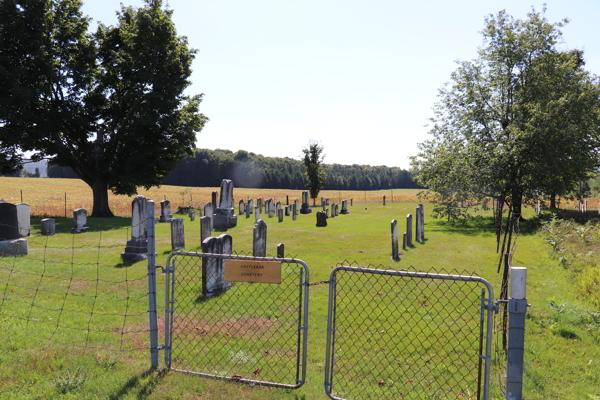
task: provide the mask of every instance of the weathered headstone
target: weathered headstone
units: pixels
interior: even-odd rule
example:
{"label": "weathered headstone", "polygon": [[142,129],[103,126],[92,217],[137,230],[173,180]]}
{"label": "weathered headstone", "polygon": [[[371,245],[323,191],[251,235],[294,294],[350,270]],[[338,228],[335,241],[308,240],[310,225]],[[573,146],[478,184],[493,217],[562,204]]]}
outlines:
{"label": "weathered headstone", "polygon": [[275,209],[273,205],[273,201],[272,199],[268,199],[265,203],[265,213],[267,213],[269,218],[272,218],[275,214]]}
{"label": "weathered headstone", "polygon": [[421,220],[421,229],[420,231],[421,235],[420,239],[421,243],[424,243],[425,237],[424,230],[425,232],[424,225],[425,218],[424,205],[422,204],[420,204]]}
{"label": "weathered headstone", "polygon": [[55,220],[51,218],[46,218],[41,220],[41,234],[47,236],[51,236],[55,235],[56,231],[55,224]]}
{"label": "weathered headstone", "polygon": [[172,250],[174,251],[185,248],[184,222],[184,220],[179,218],[174,218],[170,220],[171,226],[171,240]]}
{"label": "weathered headstone", "polygon": [[208,202],[210,203],[206,203],[204,207],[204,216],[209,217],[211,220],[211,227],[212,225],[214,213],[214,210],[212,202]]}
{"label": "weathered headstone", "polygon": [[206,216],[201,218],[200,219],[200,232],[201,238],[200,242],[202,246],[202,244],[206,239],[212,236],[212,220],[210,217]]}
{"label": "weathered headstone", "polygon": [[300,210],[300,213],[303,214],[308,214],[312,212],[312,210],[309,205],[308,201],[308,191],[303,191],[302,194],[302,206]]}
{"label": "weathered headstone", "polygon": [[249,204],[247,203],[245,207],[245,218],[249,218],[251,213],[251,208]]}
{"label": "weathered headstone", "polygon": [[191,208],[188,212],[188,217],[190,221],[195,221],[196,216],[196,212],[192,209]]}
{"label": "weathered headstone", "polygon": [[279,215],[279,210],[281,209],[281,205],[280,202],[276,202],[275,205],[275,215]]}
{"label": "weathered headstone", "polygon": [[[228,289],[232,286],[232,282],[225,281],[224,276],[224,259],[212,257],[202,257],[202,293],[204,297],[210,297],[215,295]],[[202,243],[202,250],[204,253],[217,254],[232,254],[232,236],[223,234],[218,237],[207,237]]]}
{"label": "weathered headstone", "polygon": [[342,207],[341,214],[347,214],[349,213],[348,208],[348,200],[343,200],[342,203]]}
{"label": "weathered headstone", "polygon": [[295,222],[297,215],[297,204],[298,203],[294,202],[291,207],[292,207],[292,213],[291,211],[292,216],[292,220],[294,220]]}
{"label": "weathered headstone", "polygon": [[290,216],[291,208],[292,207],[288,205],[284,207],[285,213],[286,216]]}
{"label": "weathered headstone", "polygon": [[335,203],[335,215],[338,216],[339,216],[339,203]]}
{"label": "weathered headstone", "polygon": [[169,222],[173,217],[172,218],[172,213],[171,204],[169,200],[162,200],[164,201],[160,201],[160,213],[159,222],[164,223]]}
{"label": "weathered headstone", "polygon": [[213,210],[216,210],[217,206],[217,199],[218,193],[219,192],[213,191],[211,195],[211,202],[213,206]]}
{"label": "weathered headstone", "polygon": [[276,248],[277,253],[276,257],[279,258],[285,258],[285,248],[283,243],[279,243]]}
{"label": "weathered headstone", "polygon": [[239,201],[239,213],[240,215],[245,214],[245,203],[243,199]]}
{"label": "weathered headstone", "polygon": [[334,218],[336,216],[335,211],[336,203],[332,203],[331,206],[331,218]]}
{"label": "weathered headstone", "polygon": [[407,217],[406,221],[407,225],[406,227],[407,239],[407,247],[411,247],[413,246],[412,239],[412,214],[408,214]]}
{"label": "weathered headstone", "polygon": [[28,255],[28,240],[24,238],[21,238],[19,227],[17,205],[8,202],[0,203],[0,256],[5,256]]}
{"label": "weathered headstone", "polygon": [[139,261],[147,258],[148,248],[148,242],[147,238],[148,228],[148,214],[147,210],[148,206],[148,201],[143,195],[137,195],[132,201],[132,238],[128,240],[123,254],[121,252],[121,259],[126,262],[133,261]]}
{"label": "weathered headstone", "polygon": [[253,200],[251,199],[249,199],[246,206],[249,210],[249,213],[252,214],[253,212]]}
{"label": "weathered headstone", "polygon": [[415,224],[415,240],[416,242],[420,242],[421,238],[421,211],[420,207],[416,207],[416,211],[415,216],[416,219]]}
{"label": "weathered headstone", "polygon": [[87,225],[87,216],[88,218],[87,210],[79,208],[80,209],[73,210],[73,218],[72,233],[80,233],[87,232],[89,229]]}
{"label": "weathered headstone", "polygon": [[318,211],[316,214],[316,226],[319,227],[327,227],[327,217],[328,219],[326,212],[322,211]]}
{"label": "weathered headstone", "polygon": [[221,185],[219,204],[215,211],[213,218],[213,228],[218,229],[228,229],[237,225],[237,216],[234,212],[233,203],[233,190],[234,186],[232,181],[228,179],[223,179]]}
{"label": "weathered headstone", "polygon": [[261,209],[260,206],[257,205],[255,208],[255,222],[258,222],[260,219],[260,213]]}
{"label": "weathered headstone", "polygon": [[400,259],[399,254],[398,242],[397,227],[397,222],[396,220],[392,220],[391,224],[392,246],[392,259],[394,260],[398,260]]}
{"label": "weathered headstone", "polygon": [[21,203],[16,204],[19,231],[19,235],[22,237],[29,236],[30,222],[30,208],[28,204]]}
{"label": "weathered headstone", "polygon": [[405,233],[407,232],[403,233],[403,249],[406,250],[407,248],[407,233]]}
{"label": "weathered headstone", "polygon": [[259,219],[253,228],[252,256],[257,257],[265,257],[267,253],[267,241],[268,237],[267,224],[263,220]]}
{"label": "weathered headstone", "polygon": [[278,211],[278,222],[283,222],[284,220],[284,213],[283,209],[280,208]]}

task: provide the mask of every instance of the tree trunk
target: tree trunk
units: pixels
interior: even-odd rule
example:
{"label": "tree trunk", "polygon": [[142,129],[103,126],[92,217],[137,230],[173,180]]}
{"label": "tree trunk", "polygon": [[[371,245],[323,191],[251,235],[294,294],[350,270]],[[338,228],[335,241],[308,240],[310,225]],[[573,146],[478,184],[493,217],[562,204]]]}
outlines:
{"label": "tree trunk", "polygon": [[94,180],[91,185],[90,185],[93,191],[93,204],[92,217],[112,217],[113,215],[109,207],[108,198],[108,184],[105,182],[97,180]]}
{"label": "tree trunk", "polygon": [[513,190],[512,195],[512,207],[514,218],[519,220],[523,220],[522,213],[522,194],[515,190]]}
{"label": "tree trunk", "polygon": [[552,193],[551,196],[550,203],[550,207],[551,209],[555,209],[556,207],[556,193]]}

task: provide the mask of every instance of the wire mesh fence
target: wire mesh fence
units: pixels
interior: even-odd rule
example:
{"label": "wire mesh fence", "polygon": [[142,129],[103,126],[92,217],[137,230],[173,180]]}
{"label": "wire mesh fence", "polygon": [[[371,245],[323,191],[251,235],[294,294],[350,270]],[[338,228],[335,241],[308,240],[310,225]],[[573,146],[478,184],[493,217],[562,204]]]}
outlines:
{"label": "wire mesh fence", "polygon": [[482,307],[490,297],[490,286],[481,278],[467,274],[460,275],[452,270],[453,277],[443,276],[444,271],[425,273],[342,266],[337,266],[330,277],[330,310],[326,359],[325,390],[332,399],[453,399],[460,398],[483,399],[486,368],[481,357],[491,353],[491,310],[485,323]]}
{"label": "wire mesh fence", "polygon": [[54,236],[27,236],[28,256],[16,256],[10,247],[11,243],[5,244],[5,252],[0,253],[0,310],[1,332],[12,340],[39,341],[41,345],[56,345],[74,349],[98,352],[124,353],[147,351],[148,325],[147,320],[148,300],[147,269],[120,261],[118,248],[123,249],[129,232],[129,228],[116,230],[110,233],[100,232]]}
{"label": "wire mesh fence", "polygon": [[[223,276],[214,276],[218,269],[208,269],[209,262],[215,259],[214,255],[208,256],[202,253],[187,253],[175,252],[170,259],[175,271],[168,290],[171,305],[166,307],[170,316],[170,361],[172,369],[185,372],[255,384],[292,388],[300,387],[305,380],[306,362],[308,272],[306,264],[300,260],[286,258],[281,263],[281,280],[279,284],[240,282],[223,282],[220,290],[212,291],[207,289],[206,284],[217,282]],[[232,259],[254,261],[282,261],[271,257],[253,257],[249,254],[220,255],[220,260]]]}

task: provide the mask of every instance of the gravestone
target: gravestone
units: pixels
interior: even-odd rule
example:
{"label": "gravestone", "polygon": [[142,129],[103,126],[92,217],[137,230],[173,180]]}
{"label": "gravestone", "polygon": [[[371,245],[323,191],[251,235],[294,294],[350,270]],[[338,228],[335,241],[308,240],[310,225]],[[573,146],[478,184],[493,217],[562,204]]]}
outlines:
{"label": "gravestone", "polygon": [[245,208],[245,217],[248,218],[249,218],[251,213],[251,209],[248,203],[247,205],[246,203]]}
{"label": "gravestone", "polygon": [[193,210],[189,210],[188,213],[188,217],[190,221],[195,221],[196,216],[196,212]]}
{"label": "gravestone", "polygon": [[72,233],[83,233],[88,231],[89,229],[87,225],[87,219],[88,215],[86,209],[78,208],[80,209],[73,210],[73,218]]}
{"label": "gravestone", "polygon": [[233,190],[234,186],[232,181],[228,179],[223,179],[221,185],[219,203],[219,205],[216,209],[213,218],[213,228],[218,229],[228,229],[237,225],[237,216],[234,212],[233,203]]}
{"label": "gravestone", "polygon": [[212,202],[208,202],[210,203],[206,203],[204,207],[204,216],[209,217],[211,220],[211,225],[212,227],[213,220],[214,210]]}
{"label": "gravestone", "polygon": [[[205,297],[210,297],[229,289],[233,284],[229,281],[225,281],[224,276],[224,264],[225,260],[221,258],[209,257],[202,257],[202,295]],[[207,237],[202,243],[202,250],[204,253],[217,254],[232,254],[232,236],[224,234],[217,237]]]}
{"label": "gravestone", "polygon": [[335,209],[336,203],[332,203],[331,206],[331,218],[334,218],[336,216],[335,211]]}
{"label": "gravestone", "polygon": [[274,217],[275,211],[273,204],[273,200],[272,199],[268,199],[265,203],[265,213],[269,215],[267,216],[270,218]]}
{"label": "gravestone", "polygon": [[279,216],[279,210],[281,210],[281,206],[280,202],[276,202],[275,205],[275,215]]}
{"label": "gravestone", "polygon": [[283,222],[284,220],[284,213],[283,209],[280,208],[278,211],[278,222]]}
{"label": "gravestone", "polygon": [[277,245],[276,249],[277,253],[276,257],[279,258],[285,258],[285,248],[283,243],[281,243]]}
{"label": "gravestone", "polygon": [[172,250],[174,251],[185,248],[184,222],[184,220],[179,218],[174,218],[170,220],[171,226],[171,240]]}
{"label": "gravestone", "polygon": [[342,203],[342,207],[341,214],[349,214],[348,207],[348,200],[343,200]]}
{"label": "gravestone", "polygon": [[308,200],[308,191],[303,191],[302,194],[302,206],[300,210],[300,213],[303,214],[308,214],[312,212],[312,210],[309,205]]}
{"label": "gravestone", "polygon": [[260,210],[261,210],[260,206],[257,205],[255,208],[255,222],[258,222],[260,219]]}
{"label": "gravestone", "polygon": [[22,237],[29,236],[30,222],[30,208],[28,204],[21,203],[16,204],[19,231],[19,235]]}
{"label": "gravestone", "polygon": [[55,226],[55,220],[51,218],[46,218],[41,220],[41,234],[47,236],[51,236],[55,235],[56,231]]}
{"label": "gravestone", "polygon": [[336,217],[339,216],[339,203],[335,203],[335,213]]}
{"label": "gravestone", "polygon": [[285,210],[285,214],[286,216],[290,216],[291,205],[290,207],[289,205],[285,207],[284,210]]}
{"label": "gravestone", "polygon": [[255,257],[265,257],[267,253],[267,243],[268,235],[267,224],[263,220],[259,219],[256,223],[253,228],[252,254]]}
{"label": "gravestone", "polygon": [[400,259],[399,254],[398,244],[397,227],[397,222],[396,220],[392,220],[391,224],[392,246],[392,259],[396,261]]}
{"label": "gravestone", "polygon": [[28,240],[21,237],[20,233],[18,217],[17,205],[3,201],[0,205],[0,256],[28,255]]}
{"label": "gravestone", "polygon": [[245,203],[243,199],[239,201],[239,213],[240,215],[245,214]]}
{"label": "gravestone", "polygon": [[407,250],[407,235],[406,231],[403,235],[403,249],[406,250]]}
{"label": "gravestone", "polygon": [[218,193],[215,191],[213,191],[211,195],[211,202],[213,206],[213,210],[216,210],[217,206],[217,197]]}
{"label": "gravestone", "polygon": [[319,227],[327,227],[327,217],[328,219],[326,212],[320,211],[319,210],[316,214],[316,226]]}
{"label": "gravestone", "polygon": [[148,248],[148,214],[147,210],[148,206],[148,201],[143,195],[137,195],[132,201],[132,236],[130,240],[128,240],[123,254],[121,252],[121,258],[124,262],[137,261],[143,260],[147,258]]}
{"label": "gravestone", "polygon": [[251,199],[249,199],[246,206],[247,208],[248,210],[249,208],[249,213],[252,214],[253,212],[253,200]]}
{"label": "gravestone", "polygon": [[407,247],[411,247],[413,246],[412,239],[412,214],[408,214],[407,217],[406,221],[407,225],[406,227],[407,239]]}
{"label": "gravestone", "polygon": [[159,222],[163,223],[168,222],[173,218],[172,213],[171,204],[169,200],[162,200],[164,201],[160,201],[160,213]]}
{"label": "gravestone", "polygon": [[420,239],[421,243],[423,243],[425,238],[424,231],[424,222],[425,218],[424,207],[423,203],[418,206],[420,207],[421,219],[420,218],[421,225],[421,229],[420,231],[421,235]]}
{"label": "gravestone", "polygon": [[201,237],[200,244],[202,245],[206,239],[212,236],[212,220],[210,217],[206,216],[200,218],[200,233]]}
{"label": "gravestone", "polygon": [[421,211],[420,207],[416,207],[416,211],[415,216],[416,219],[415,224],[415,240],[416,242],[420,242],[421,238]]}
{"label": "gravestone", "polygon": [[298,203],[294,202],[291,207],[292,207],[292,213],[291,211],[292,216],[292,220],[295,221],[297,216],[297,204]]}

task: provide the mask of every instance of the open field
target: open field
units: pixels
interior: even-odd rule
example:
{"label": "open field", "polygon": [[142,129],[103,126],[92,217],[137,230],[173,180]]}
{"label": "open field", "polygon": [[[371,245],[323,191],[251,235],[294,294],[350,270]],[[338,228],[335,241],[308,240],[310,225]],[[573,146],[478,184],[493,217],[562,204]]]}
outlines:
{"label": "open field", "polygon": [[[39,178],[16,178],[0,177],[0,198],[13,203],[21,202],[21,190],[23,194],[23,202],[29,204],[32,208],[32,215],[39,216],[65,216],[70,217],[72,209],[85,208],[91,214],[92,204],[92,189],[82,181],[77,179]],[[193,206],[201,210],[206,203],[211,201],[211,195],[213,191],[219,191],[219,188],[184,187],[164,185],[158,188],[154,187],[149,190],[138,188],[138,194],[143,195],[147,198],[155,200],[157,204],[162,200],[166,199],[170,201],[174,212],[180,206]],[[387,196],[387,202],[400,201],[417,201],[418,189],[396,189],[381,191],[323,191],[319,194],[326,198],[332,198],[334,202],[340,199],[352,199],[356,202],[381,202],[384,195]],[[234,197],[238,199],[256,198],[258,197],[271,198],[284,204],[287,195],[291,201],[295,199],[301,199],[302,190],[272,189],[246,189],[234,188]],[[132,198],[124,195],[114,195],[109,190],[109,204],[114,214],[118,216],[130,216]]]}
{"label": "open field", "polygon": [[[33,218],[29,257],[0,259],[0,291],[3,295],[0,307],[0,330],[4,339],[0,347],[0,398],[23,399],[41,398],[91,399],[100,398],[123,399],[323,399],[324,346],[327,321],[327,285],[310,286],[309,304],[307,384],[296,390],[254,387],[174,372],[148,372],[146,261],[129,266],[121,264],[119,257],[130,234],[131,218],[89,219],[90,233],[70,235],[71,218],[57,218],[57,235],[52,238],[39,236],[39,218]],[[362,204],[356,201],[349,214],[330,219],[328,228],[315,228],[315,214],[299,215],[296,222],[287,216],[282,224],[265,217],[269,227],[268,252],[274,255],[276,243],[285,243],[286,254],[304,260],[309,266],[311,283],[327,280],[333,267],[345,261],[394,269],[441,270],[474,273],[493,282],[497,297],[501,276],[496,273],[495,235],[489,214],[464,226],[455,226],[430,218],[430,206],[426,204],[425,243],[403,252],[398,263],[390,259],[390,221],[397,218],[402,233],[407,214],[415,211],[416,203],[405,201],[384,206],[378,203]],[[529,301],[533,306],[528,312],[525,363],[525,395],[527,399],[600,399],[600,322],[597,309],[577,298],[577,291],[566,270],[548,255],[548,249],[534,229],[524,228],[518,240],[513,265],[529,267]],[[356,321],[356,331],[347,345],[366,350],[372,345],[366,334],[360,334],[380,319],[373,314],[351,314],[347,321]],[[251,251],[252,218],[239,217],[237,227],[229,230],[235,252],[246,253]],[[449,389],[447,397],[433,397],[418,388],[423,383],[417,373],[409,381],[394,384],[414,387],[414,392],[404,392],[404,398],[466,399],[474,395],[461,387]],[[169,224],[157,224],[158,263],[162,265],[170,252]],[[393,304],[403,297],[387,296],[367,281],[359,286],[371,301]],[[186,250],[199,250],[199,222],[192,223],[185,218]],[[365,352],[360,362],[368,367],[368,356],[383,362],[403,356],[396,345],[383,353]],[[379,331],[382,343],[402,339],[384,336],[403,329],[402,319]],[[435,358],[437,372],[451,376],[458,372],[451,363]],[[377,398],[385,399],[386,387],[371,379],[365,385],[373,386]],[[216,335],[221,329],[219,324],[205,326],[196,320],[193,326]],[[272,328],[277,329],[283,310],[274,304]],[[159,315],[162,315],[163,274],[158,274]],[[247,355],[239,352],[225,353],[230,361],[245,362]],[[423,368],[427,359],[414,352],[412,364]],[[361,297],[350,291],[345,299],[351,304]],[[492,398],[500,399],[498,383],[494,381]],[[218,301],[248,303],[223,296]],[[405,366],[398,364],[387,373],[393,374]],[[40,307],[30,307],[34,294]],[[130,200],[125,196],[124,207],[130,208]],[[239,197],[243,191],[235,189],[233,195]],[[532,210],[527,208],[525,216],[530,219]],[[2,188],[1,197],[11,200]],[[268,197],[267,190],[256,195]],[[430,350],[435,340],[425,344]],[[436,329],[427,333],[435,338]],[[245,332],[238,339],[249,339]],[[400,302],[398,307],[412,307]],[[255,329],[257,321],[247,329]],[[206,189],[207,197],[213,189]]]}

